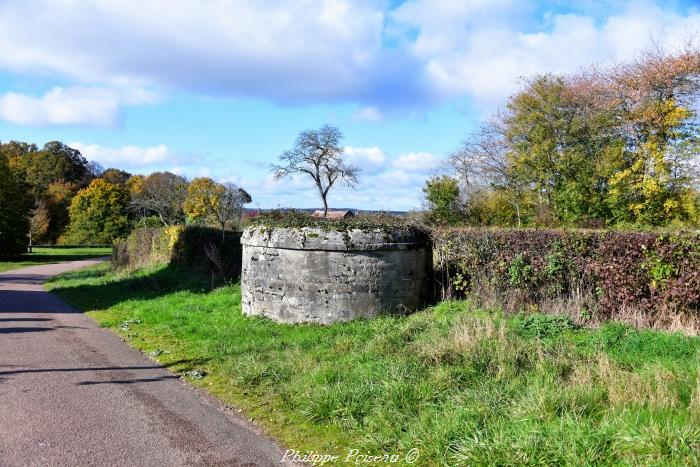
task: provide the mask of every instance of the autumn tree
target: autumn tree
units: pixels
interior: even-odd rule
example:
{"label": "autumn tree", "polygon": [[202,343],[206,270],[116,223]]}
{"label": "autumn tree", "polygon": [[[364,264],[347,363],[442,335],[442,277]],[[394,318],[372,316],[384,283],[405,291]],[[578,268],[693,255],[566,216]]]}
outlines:
{"label": "autumn tree", "polygon": [[99,243],[111,243],[116,239],[123,238],[129,232],[129,223],[126,212],[129,200],[128,192],[123,186],[112,184],[102,179],[96,179],[87,187],[79,191],[72,200],[70,207],[70,224],[68,234],[68,240],[72,243],[80,244]]}
{"label": "autumn tree", "polygon": [[38,202],[44,202],[49,213],[50,222],[45,237],[48,242],[57,242],[65,232],[70,220],[69,209],[72,199],[80,189],[79,185],[71,182],[58,181],[50,184],[47,189],[40,197]]}
{"label": "autumn tree", "polygon": [[109,168],[104,170],[99,174],[99,178],[103,178],[108,182],[114,184],[122,185],[126,185],[128,181],[132,176],[129,172],[122,170],[114,168]]}
{"label": "autumn tree", "polygon": [[663,225],[673,222],[691,222],[698,210],[697,190],[693,186],[692,161],[697,159],[700,148],[695,116],[700,89],[700,53],[690,49],[674,56],[655,50],[648,53],[635,62],[606,69],[595,69],[572,76],[543,75],[528,79],[521,90],[510,98],[505,108],[464,143],[463,147],[452,156],[452,166],[464,185],[481,182],[480,207],[488,206],[483,195],[489,192],[514,206],[518,218],[539,225],[586,225],[631,223],[647,225]]}
{"label": "autumn tree", "polygon": [[129,209],[139,217],[156,216],[164,226],[174,225],[184,222],[184,214],[183,207],[187,194],[188,182],[184,177],[168,172],[155,172],[143,178],[132,178],[127,183],[127,187],[132,193]]}
{"label": "autumn tree", "polygon": [[621,160],[610,178],[610,204],[617,221],[662,225],[674,220],[687,220],[694,209],[695,193],[691,191],[693,162],[700,154],[700,132],[695,120],[700,89],[700,51],[690,48],[677,55],[669,55],[657,47],[649,50],[636,61],[614,67],[602,77],[608,89],[607,97],[619,122],[616,129],[624,143]]}
{"label": "autumn tree", "polygon": [[243,205],[252,201],[250,195],[244,190],[231,183],[220,184],[207,177],[193,179],[188,188],[184,209],[189,219],[195,222],[208,222],[220,228],[223,236],[225,230],[234,228],[239,225],[243,210]]}
{"label": "autumn tree", "polygon": [[324,217],[328,214],[328,193],[335,183],[339,182],[351,187],[357,186],[359,169],[351,165],[347,165],[343,160],[343,149],[340,145],[343,136],[338,128],[326,124],[317,130],[306,130],[300,133],[296,141],[293,149],[284,152],[280,157],[280,164],[272,166],[275,179],[281,179],[299,174],[309,177],[313,180],[323,204]]}
{"label": "autumn tree", "polygon": [[48,209],[44,200],[40,200],[35,207],[30,213],[29,222],[29,252],[32,252],[32,247],[35,241],[37,241],[44,237],[48,231],[50,223],[50,214]]}
{"label": "autumn tree", "polygon": [[0,143],[0,153],[6,157],[9,165],[13,170],[17,176],[24,180],[26,177],[26,173],[24,173],[24,163],[23,161],[27,154],[38,151],[38,147],[34,144],[33,144],[13,140],[5,143]]}
{"label": "autumn tree", "polygon": [[[65,231],[68,221],[67,209],[71,198],[79,189],[87,185],[94,176],[96,170],[101,170],[94,163],[90,163],[81,155],[79,151],[57,141],[47,143],[40,150],[36,145],[15,141],[0,145],[0,152],[8,157],[10,165],[24,183],[23,188],[30,206],[44,205],[48,211],[50,220],[48,230],[45,235],[46,240],[52,242],[57,240]],[[71,189],[61,189],[67,187]]]}

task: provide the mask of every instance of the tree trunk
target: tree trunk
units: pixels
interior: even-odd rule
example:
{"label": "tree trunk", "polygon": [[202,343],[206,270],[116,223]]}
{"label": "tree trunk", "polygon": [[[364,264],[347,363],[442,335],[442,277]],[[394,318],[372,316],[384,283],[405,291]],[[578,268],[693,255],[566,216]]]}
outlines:
{"label": "tree trunk", "polygon": [[323,216],[324,218],[327,217],[328,209],[327,197],[326,196],[322,196],[323,203],[324,205],[324,209]]}
{"label": "tree trunk", "polygon": [[32,237],[31,230],[29,236],[29,241],[28,252],[31,253],[32,253]]}

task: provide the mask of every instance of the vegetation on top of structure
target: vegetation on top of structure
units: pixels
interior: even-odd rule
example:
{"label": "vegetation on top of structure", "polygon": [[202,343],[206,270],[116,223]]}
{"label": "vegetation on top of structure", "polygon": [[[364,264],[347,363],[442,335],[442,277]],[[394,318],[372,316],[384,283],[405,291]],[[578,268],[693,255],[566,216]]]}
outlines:
{"label": "vegetation on top of structure", "polygon": [[269,228],[316,228],[326,231],[352,231],[350,230],[393,232],[403,232],[414,231],[426,234],[430,231],[427,226],[407,217],[402,217],[387,213],[359,214],[354,216],[338,219],[333,219],[326,217],[315,217],[303,211],[291,209],[263,211],[257,216],[251,219],[251,225]]}

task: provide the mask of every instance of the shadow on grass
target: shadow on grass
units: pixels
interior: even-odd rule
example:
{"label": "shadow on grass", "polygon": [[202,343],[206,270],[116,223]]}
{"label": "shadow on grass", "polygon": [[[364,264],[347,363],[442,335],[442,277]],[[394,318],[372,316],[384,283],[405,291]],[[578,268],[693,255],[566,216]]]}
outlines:
{"label": "shadow on grass", "polygon": [[[104,310],[123,302],[131,300],[147,300],[164,296],[183,291],[202,294],[208,293],[214,288],[225,285],[223,280],[197,273],[181,266],[168,265],[157,268],[149,268],[136,271],[132,273],[114,277],[109,277],[112,271],[105,269],[89,269],[66,274],[52,281],[55,285],[51,287],[51,292],[56,294],[72,305],[82,310]],[[70,280],[81,280],[81,285],[71,285]]]}

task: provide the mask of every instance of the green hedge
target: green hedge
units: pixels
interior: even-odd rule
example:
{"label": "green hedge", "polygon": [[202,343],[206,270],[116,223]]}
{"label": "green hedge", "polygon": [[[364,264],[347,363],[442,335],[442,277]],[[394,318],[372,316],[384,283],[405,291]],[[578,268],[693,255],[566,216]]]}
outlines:
{"label": "green hedge", "polygon": [[435,266],[438,290],[445,299],[470,296],[486,304],[504,306],[508,309],[566,312],[579,321],[600,321],[611,319],[629,322],[635,325],[700,331],[700,235],[690,232],[669,234],[625,232],[482,229],[436,229],[433,233]]}
{"label": "green hedge", "polygon": [[117,267],[134,269],[154,264],[171,264],[186,267],[198,272],[213,275],[227,280],[236,278],[240,275],[241,259],[240,232],[226,232],[222,235],[220,230],[202,227],[171,226],[173,227],[136,229],[124,241],[115,243],[113,250],[113,262]]}

